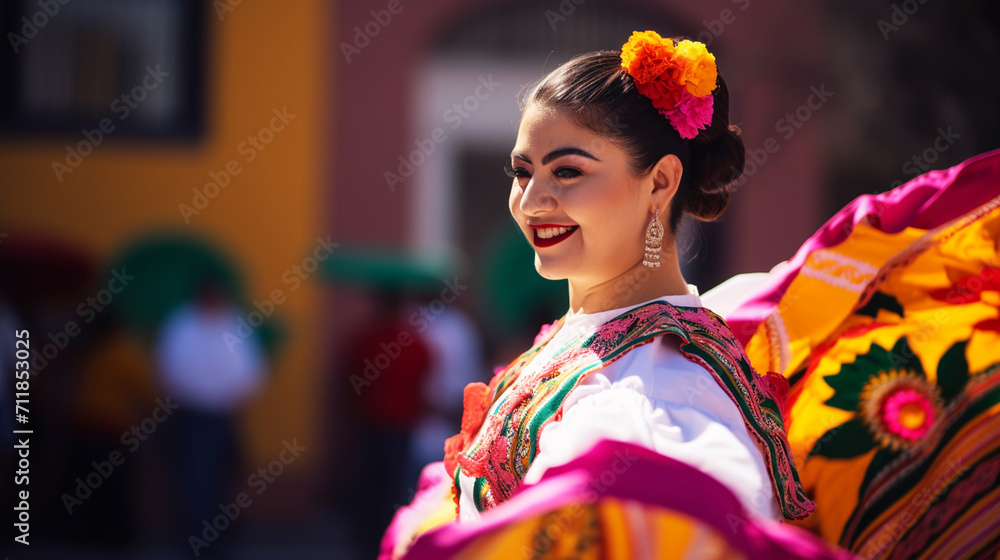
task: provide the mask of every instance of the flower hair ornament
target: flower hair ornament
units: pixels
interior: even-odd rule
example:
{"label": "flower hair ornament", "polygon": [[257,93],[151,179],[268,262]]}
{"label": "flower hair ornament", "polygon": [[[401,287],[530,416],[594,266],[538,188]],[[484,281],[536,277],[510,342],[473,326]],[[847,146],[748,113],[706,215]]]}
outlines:
{"label": "flower hair ornament", "polygon": [[692,139],[711,123],[713,112],[713,92],[717,87],[718,74],[715,58],[701,42],[686,40],[676,42],[670,38],[664,38],[653,31],[640,32],[636,30],[621,49],[621,67],[632,77],[638,92],[651,100],[653,104],[669,121],[681,138]]}

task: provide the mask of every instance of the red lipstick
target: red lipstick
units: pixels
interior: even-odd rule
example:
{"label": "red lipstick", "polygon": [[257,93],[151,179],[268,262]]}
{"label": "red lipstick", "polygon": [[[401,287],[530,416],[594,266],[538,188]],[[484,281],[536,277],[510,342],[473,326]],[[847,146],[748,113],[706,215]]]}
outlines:
{"label": "red lipstick", "polygon": [[[533,243],[535,246],[540,248],[552,246],[563,241],[572,235],[578,228],[578,226],[573,226],[554,224],[543,224],[536,226],[530,226],[533,231]],[[568,228],[568,231],[558,235],[548,238],[540,238],[537,231],[552,228],[561,228],[559,227]]]}

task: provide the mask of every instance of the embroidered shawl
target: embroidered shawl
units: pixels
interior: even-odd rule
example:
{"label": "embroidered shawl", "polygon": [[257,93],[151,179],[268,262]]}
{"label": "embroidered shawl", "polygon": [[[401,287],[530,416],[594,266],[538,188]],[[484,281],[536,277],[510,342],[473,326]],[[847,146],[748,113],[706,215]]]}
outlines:
{"label": "embroidered shawl", "polygon": [[498,370],[489,386],[479,383],[466,388],[462,432],[447,441],[445,467],[456,483],[453,488],[457,504],[460,474],[475,477],[474,501],[479,511],[485,511],[510,498],[518,488],[538,451],[538,435],[547,423],[561,418],[565,399],[588,375],[613,362],[635,348],[668,334],[676,337],[681,353],[688,359],[705,367],[740,409],[749,432],[762,453],[784,515],[788,519],[804,519],[815,507],[802,490],[783,426],[782,407],[787,384],[782,376],[761,375],[753,370],[742,348],[723,319],[705,308],[677,307],[662,301],[656,301],[630,310],[608,321],[594,332],[582,333],[568,342],[543,363],[531,364],[532,360],[549,342],[565,321],[565,316],[539,335],[534,346],[506,367]]}

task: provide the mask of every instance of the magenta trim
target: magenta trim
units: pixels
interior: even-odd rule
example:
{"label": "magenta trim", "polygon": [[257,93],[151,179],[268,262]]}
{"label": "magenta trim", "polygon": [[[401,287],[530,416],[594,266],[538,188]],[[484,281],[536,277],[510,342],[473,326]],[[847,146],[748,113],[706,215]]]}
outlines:
{"label": "magenta trim", "polygon": [[742,304],[725,318],[741,344],[746,345],[762,321],[772,314],[778,303],[802,267],[811,252],[837,245],[844,241],[858,224],[867,218],[875,227],[887,233],[896,233],[908,227],[932,229],[961,216],[1000,195],[1000,148],[975,156],[947,170],[927,172],[894,189],[874,195],[862,195],[840,210],[803,244],[789,261],[772,271],[768,280],[756,295]]}
{"label": "magenta trim", "polygon": [[[845,551],[835,551],[818,537],[798,528],[772,521],[748,517],[736,495],[709,475],[691,466],[637,445],[603,439],[583,456],[564,465],[550,468],[537,484],[522,484],[513,497],[485,513],[475,522],[456,522],[427,533],[417,540],[405,558],[409,560],[451,558],[479,537],[524,518],[540,515],[566,505],[589,503],[597,489],[590,484],[608,471],[622,470],[624,457],[632,461],[600,495],[671,509],[692,517],[713,528],[734,547],[754,558],[791,559],[817,558],[824,559],[845,559],[854,557]],[[735,514],[742,523],[731,523]]]}

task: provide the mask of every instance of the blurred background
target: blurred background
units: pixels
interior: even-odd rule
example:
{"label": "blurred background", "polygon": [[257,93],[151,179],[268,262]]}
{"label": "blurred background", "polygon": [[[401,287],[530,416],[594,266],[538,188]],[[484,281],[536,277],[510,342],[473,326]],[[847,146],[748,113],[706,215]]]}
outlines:
{"label": "blurred background", "polygon": [[[481,1],[1,0],[0,73],[0,401],[4,508],[30,487],[30,547],[12,541],[24,531],[4,522],[9,558],[273,558],[369,558],[395,506],[409,502],[421,464],[441,458],[443,439],[457,432],[464,383],[482,381],[529,346],[538,328],[566,312],[566,283],[541,280],[533,270],[532,253],[507,213],[508,180],[501,170],[515,141],[520,90],[577,53],[620,47],[634,29],[701,40],[716,54],[748,151],[747,168],[723,220],[683,228],[684,273],[703,293],[734,274],[766,270],[785,259],[835,211],[858,195],[888,190],[928,170],[945,168],[1000,145],[1000,20],[985,0],[703,1],[602,0]],[[15,331],[30,334],[29,418],[15,424]],[[30,429],[30,485],[10,484],[17,462],[13,429]]]}

